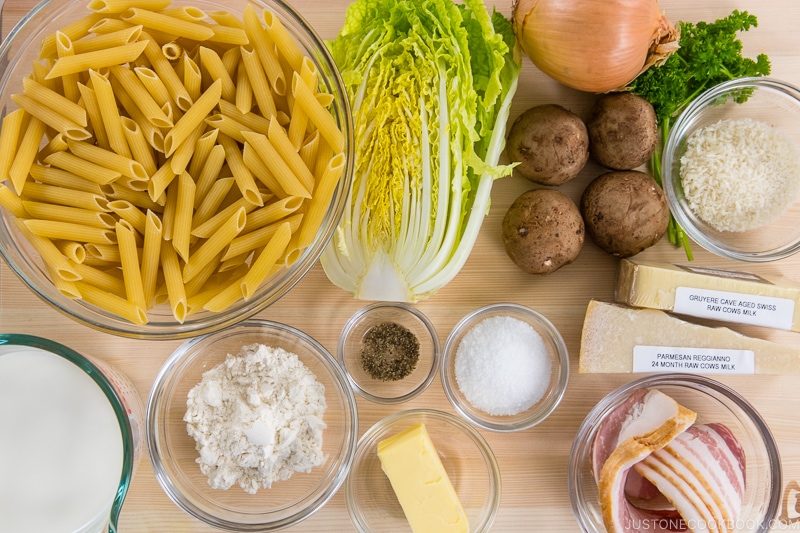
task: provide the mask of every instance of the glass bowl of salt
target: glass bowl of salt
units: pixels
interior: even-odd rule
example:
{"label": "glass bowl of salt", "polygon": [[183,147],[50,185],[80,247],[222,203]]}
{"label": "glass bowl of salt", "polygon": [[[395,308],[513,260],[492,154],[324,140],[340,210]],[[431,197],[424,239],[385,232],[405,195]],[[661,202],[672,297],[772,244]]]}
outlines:
{"label": "glass bowl of salt", "polygon": [[496,303],[479,308],[464,317],[454,326],[444,345],[440,372],[445,394],[457,412],[469,422],[481,428],[498,432],[511,432],[524,430],[542,422],[556,409],[565,392],[569,375],[568,351],[561,335],[552,323],[540,313],[523,305],[511,303]]}

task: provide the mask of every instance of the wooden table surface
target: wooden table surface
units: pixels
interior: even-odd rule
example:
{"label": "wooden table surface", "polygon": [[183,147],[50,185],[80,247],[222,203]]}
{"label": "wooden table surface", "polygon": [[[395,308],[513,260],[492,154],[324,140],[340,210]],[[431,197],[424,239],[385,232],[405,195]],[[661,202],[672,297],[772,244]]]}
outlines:
{"label": "wooden table surface", "polygon": [[[471,256],[459,275],[436,295],[416,305],[432,319],[442,343],[460,317],[484,304],[506,301],[527,305],[546,315],[562,333],[570,352],[572,374],[562,404],[543,424],[515,434],[482,432],[496,455],[502,475],[502,496],[493,531],[577,531],[567,491],[567,463],[574,435],[588,411],[607,393],[637,376],[633,375],[586,375],[577,373],[580,333],[588,299],[612,299],[617,261],[588,241],[576,262],[547,277],[535,277],[520,272],[505,255],[500,238],[501,219],[514,198],[534,185],[517,175],[495,182],[490,211]],[[129,376],[145,401],[161,364],[181,342],[132,340],[97,332],[66,318],[35,297],[3,263],[0,272],[0,331],[45,336],[86,354],[104,359]],[[800,4],[793,0],[662,0],[661,7],[671,20],[710,21],[727,15],[734,9],[748,9],[759,17],[759,27],[742,36],[748,58],[764,51],[773,62],[773,76],[800,86],[800,49],[797,43]],[[768,376],[744,376],[719,379],[741,393],[760,411],[777,439],[783,464],[784,488],[782,519],[773,530],[800,529],[800,500],[800,418],[797,414],[800,392],[796,377]],[[258,317],[284,322],[307,332],[335,354],[339,332],[350,315],[364,304],[331,284],[318,264],[292,291]],[[207,532],[216,530],[184,514],[161,490],[146,455],[139,461],[120,521],[120,530],[125,533]],[[594,97],[565,88],[538,72],[526,57],[511,119],[532,105],[557,102],[585,118]],[[387,414],[403,409],[424,407],[453,412],[437,377],[428,390],[414,400],[399,406],[379,406],[358,397],[359,435]],[[325,39],[333,38],[342,24],[348,0],[294,0],[294,5]],[[695,264],[800,278],[800,257],[751,267],[716,257],[695,246]],[[352,531],[341,490],[323,509],[290,531]],[[789,344],[800,344],[800,334],[755,327],[732,327],[746,334]],[[604,170],[590,162],[578,178],[560,188],[576,202],[586,184]],[[7,0],[3,10],[3,35],[30,8],[29,0]],[[684,261],[684,254],[663,241],[638,257],[673,262]],[[511,0],[495,3],[498,10],[510,17]]]}

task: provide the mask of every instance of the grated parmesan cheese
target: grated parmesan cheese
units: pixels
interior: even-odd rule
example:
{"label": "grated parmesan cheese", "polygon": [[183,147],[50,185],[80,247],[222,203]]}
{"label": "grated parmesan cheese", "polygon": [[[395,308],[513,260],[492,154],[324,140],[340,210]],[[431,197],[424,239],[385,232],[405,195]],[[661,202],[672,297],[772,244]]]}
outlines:
{"label": "grated parmesan cheese", "polygon": [[681,160],[681,180],[687,203],[695,215],[719,231],[743,232],[764,226],[775,220],[796,201],[800,188],[800,155],[791,138],[764,122],[745,118],[723,120],[694,132],[687,140],[687,149]]}

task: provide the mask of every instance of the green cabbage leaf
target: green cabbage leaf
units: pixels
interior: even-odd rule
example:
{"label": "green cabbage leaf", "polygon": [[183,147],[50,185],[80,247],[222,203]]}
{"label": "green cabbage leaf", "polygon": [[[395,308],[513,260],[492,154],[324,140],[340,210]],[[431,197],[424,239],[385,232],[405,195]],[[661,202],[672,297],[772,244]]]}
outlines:
{"label": "green cabbage leaf", "polygon": [[500,13],[489,14],[482,0],[465,0],[461,5],[449,0],[357,0],[348,7],[345,23],[336,39],[328,43],[344,81],[351,104],[355,130],[355,171],[345,211],[332,241],[320,259],[329,280],[359,299],[415,302],[428,297],[453,279],[466,262],[488,209],[493,180],[511,174],[511,165],[497,164],[505,144],[506,125],[521,66],[510,22]]}

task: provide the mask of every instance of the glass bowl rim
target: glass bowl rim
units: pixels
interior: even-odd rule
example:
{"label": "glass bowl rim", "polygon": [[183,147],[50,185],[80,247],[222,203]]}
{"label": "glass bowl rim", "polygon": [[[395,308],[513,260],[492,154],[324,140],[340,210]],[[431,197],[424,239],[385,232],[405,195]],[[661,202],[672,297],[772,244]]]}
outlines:
{"label": "glass bowl rim", "polygon": [[[534,427],[548,418],[560,404],[565,394],[569,380],[569,352],[563,337],[553,323],[543,314],[525,305],[509,302],[498,302],[479,307],[462,317],[452,329],[445,342],[440,365],[440,377],[445,394],[455,410],[469,422],[483,429],[501,433],[517,432]],[[557,391],[545,408],[535,412],[518,423],[510,424],[492,422],[484,418],[479,418],[463,408],[455,389],[458,385],[449,379],[448,369],[450,362],[455,360],[456,345],[455,339],[468,325],[477,321],[481,316],[494,311],[504,311],[511,314],[524,315],[536,321],[546,331],[556,348],[557,353],[555,358],[558,362],[558,381],[550,387]]]}

